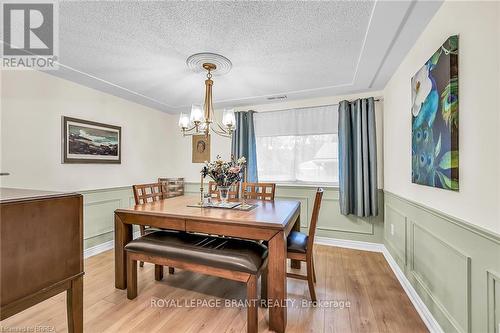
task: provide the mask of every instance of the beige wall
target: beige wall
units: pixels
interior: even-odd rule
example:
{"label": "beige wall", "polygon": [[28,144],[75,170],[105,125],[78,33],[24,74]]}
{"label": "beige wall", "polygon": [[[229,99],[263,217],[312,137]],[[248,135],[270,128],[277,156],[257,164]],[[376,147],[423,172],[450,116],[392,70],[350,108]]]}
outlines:
{"label": "beige wall", "polygon": [[[169,140],[171,124],[174,118],[167,114],[41,72],[28,70],[26,71],[2,71],[1,76],[1,147],[2,151],[1,170],[12,174],[1,179],[2,186],[60,190],[81,190],[124,186],[136,183],[154,181],[158,176],[172,174],[172,145]],[[62,115],[122,126],[122,163],[118,165],[112,164],[61,164],[61,119]]]}
{"label": "beige wall", "polygon": [[[373,92],[353,95],[337,96],[299,100],[276,103],[238,107],[236,111],[256,110],[254,111],[262,112],[295,108],[337,104],[342,100],[347,99],[349,100],[371,96],[378,97],[382,97],[382,92],[377,91]],[[171,137],[175,151],[176,161],[175,176],[185,177],[187,181],[199,181],[199,172],[202,165],[191,163],[191,138],[183,138],[177,126],[178,117],[171,131],[180,133]],[[379,164],[379,188],[383,188],[383,144],[382,139],[383,135],[383,101],[376,103],[377,115],[378,162]],[[218,137],[220,136],[212,136],[211,157],[213,160],[218,154],[225,158],[230,158],[231,143],[229,139]],[[216,112],[220,121],[221,117],[220,112]]]}
{"label": "beige wall", "polygon": [[[500,24],[497,24],[497,45],[496,43],[497,49],[497,56],[500,57]],[[499,157],[500,160],[500,135],[497,136],[498,144],[497,142],[498,153],[497,153]],[[500,104],[498,107],[498,115],[497,113],[498,121],[498,125],[497,129],[500,129]],[[497,66],[498,73],[497,77],[499,81],[500,79],[500,62],[497,62]],[[497,20],[500,20],[500,5],[497,5]],[[500,204],[497,204],[498,213],[499,221],[500,219]],[[500,97],[500,82],[498,85],[498,92],[496,96]],[[498,177],[498,188],[500,192],[500,177]]]}
{"label": "beige wall", "polygon": [[[499,101],[500,83],[500,41],[499,37],[500,15],[500,2],[460,2],[446,1],[426,28],[387,85],[384,91],[384,143],[385,189],[398,195],[425,205],[500,234],[500,155],[498,149],[500,141],[500,105]],[[410,112],[411,102],[410,79],[433,53],[452,34],[459,34],[459,48],[460,158],[460,189],[458,193],[440,189],[411,184],[411,135]]]}

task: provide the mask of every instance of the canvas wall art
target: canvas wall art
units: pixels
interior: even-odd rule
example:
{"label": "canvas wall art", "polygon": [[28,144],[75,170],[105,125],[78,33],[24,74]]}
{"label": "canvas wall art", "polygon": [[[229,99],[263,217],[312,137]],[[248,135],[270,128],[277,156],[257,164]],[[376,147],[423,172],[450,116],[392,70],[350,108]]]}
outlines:
{"label": "canvas wall art", "polygon": [[458,83],[459,81],[458,62],[459,38],[455,35],[448,38],[415,75],[411,80],[412,102],[412,182],[418,184],[456,191],[459,190],[459,101]]}
{"label": "canvas wall art", "polygon": [[63,117],[63,163],[121,163],[121,127],[68,117]]}
{"label": "canvas wall art", "polygon": [[207,136],[203,135],[192,135],[192,163],[203,163],[206,161],[210,161],[210,135]]}

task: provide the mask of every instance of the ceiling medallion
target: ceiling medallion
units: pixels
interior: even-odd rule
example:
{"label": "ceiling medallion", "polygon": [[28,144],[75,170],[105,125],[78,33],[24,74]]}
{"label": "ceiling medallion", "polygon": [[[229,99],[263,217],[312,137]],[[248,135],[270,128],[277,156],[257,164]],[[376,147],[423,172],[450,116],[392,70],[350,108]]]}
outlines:
{"label": "ceiling medallion", "polygon": [[213,74],[223,75],[230,71],[232,65],[229,59],[217,54],[209,53],[198,53],[189,57],[186,62],[189,68],[197,72],[206,72],[205,89],[205,98],[203,106],[194,104],[192,106],[190,116],[182,112],[179,119],[179,126],[184,136],[200,134],[207,136],[211,133],[226,137],[230,137],[234,131],[236,123],[234,109],[224,109],[221,123],[216,118],[213,105],[212,94],[212,87],[214,83],[212,79]]}
{"label": "ceiling medallion", "polygon": [[188,68],[194,72],[199,73],[205,72],[206,70],[202,65],[206,63],[214,64],[216,67],[216,69],[211,71],[214,76],[218,76],[226,74],[231,70],[232,66],[231,61],[227,58],[221,55],[214,53],[205,52],[194,54],[188,57],[186,61]]}

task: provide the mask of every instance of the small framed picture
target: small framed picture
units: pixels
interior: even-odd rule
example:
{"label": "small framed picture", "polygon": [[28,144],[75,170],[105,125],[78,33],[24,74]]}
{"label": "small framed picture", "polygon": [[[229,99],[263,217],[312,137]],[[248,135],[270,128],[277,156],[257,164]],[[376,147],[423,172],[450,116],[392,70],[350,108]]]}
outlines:
{"label": "small framed picture", "polygon": [[192,135],[192,163],[203,163],[206,161],[210,161],[210,136],[200,135]]}
{"label": "small framed picture", "polygon": [[67,117],[63,117],[62,125],[63,129],[62,134],[62,157],[63,163],[112,163],[121,164],[121,127],[117,126],[104,124],[85,120]]}

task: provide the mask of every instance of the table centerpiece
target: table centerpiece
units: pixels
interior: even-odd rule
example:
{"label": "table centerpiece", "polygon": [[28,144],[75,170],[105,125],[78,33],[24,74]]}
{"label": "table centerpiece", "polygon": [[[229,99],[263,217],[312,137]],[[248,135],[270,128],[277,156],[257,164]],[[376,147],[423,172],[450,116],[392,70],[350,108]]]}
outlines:
{"label": "table centerpiece", "polygon": [[202,178],[209,177],[216,183],[220,199],[222,203],[227,203],[229,194],[230,187],[234,184],[242,180],[242,175],[244,171],[246,163],[245,157],[241,157],[236,160],[232,157],[230,161],[225,161],[219,156],[217,156],[216,160],[211,162],[205,162],[201,172]]}

